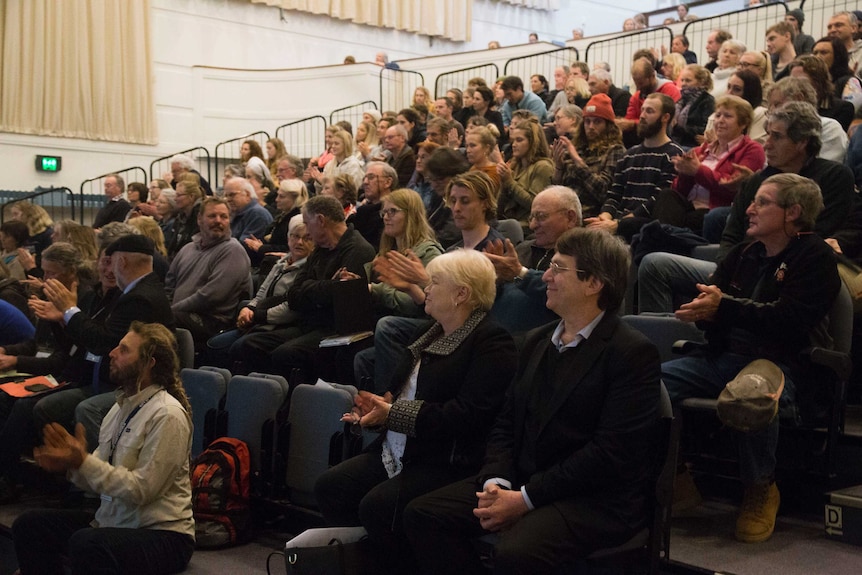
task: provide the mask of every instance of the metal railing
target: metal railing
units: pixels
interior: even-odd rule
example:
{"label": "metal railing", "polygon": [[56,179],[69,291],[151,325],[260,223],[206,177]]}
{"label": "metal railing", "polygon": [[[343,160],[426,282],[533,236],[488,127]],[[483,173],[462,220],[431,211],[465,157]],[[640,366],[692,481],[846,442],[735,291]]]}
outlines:
{"label": "metal railing", "polygon": [[377,110],[377,103],[371,100],[367,100],[353,105],[337,109],[331,112],[329,118],[329,124],[333,125],[340,121],[346,121],[350,123],[355,137],[357,125],[362,121],[363,113],[370,109]]}
{"label": "metal railing", "polygon": [[632,55],[639,49],[659,49],[663,45],[670,47],[673,36],[672,30],[666,27],[660,27],[651,29],[639,31],[609,39],[594,41],[587,46],[585,60],[592,65],[598,62],[606,62],[610,65],[612,78],[615,85],[622,87],[629,84]]}
{"label": "metal railing", "polygon": [[158,158],[151,163],[149,169],[149,176],[150,180],[161,178],[165,173],[170,172],[170,158],[176,155],[191,155],[192,160],[196,162],[197,166],[197,170],[208,182],[212,182],[211,161],[210,153],[204,146],[200,146]]}
{"label": "metal railing", "polygon": [[302,159],[307,159],[321,154],[325,149],[325,130],[327,126],[326,118],[318,115],[285,124],[276,129],[276,137],[282,140],[288,153],[297,156]]}
{"label": "metal railing", "polygon": [[[259,143],[265,155],[265,142],[271,138],[267,131],[258,131],[252,133],[220,142],[215,147],[212,165],[212,169],[216,175],[222,174],[225,167],[230,164],[241,163],[241,151],[242,143],[247,140],[253,140]],[[212,186],[215,192],[216,187]]]}
{"label": "metal railing", "polygon": [[33,191],[18,191],[0,190],[0,224],[6,220],[8,207],[20,201],[28,201],[45,209],[53,221],[69,219],[75,220],[77,213],[75,198],[75,193],[67,187],[51,188],[44,188],[38,187]]}
{"label": "metal railing", "polygon": [[118,170],[92,178],[85,180],[81,183],[79,199],[80,205],[80,222],[87,225],[91,224],[97,211],[105,204],[106,200],[103,189],[105,178],[116,174],[123,178],[126,185],[134,181],[147,182],[147,172],[143,167],[137,166],[127,168]]}
{"label": "metal railing", "polygon": [[526,56],[513,58],[507,61],[504,67],[504,76],[519,76],[527,89],[530,85],[530,76],[540,74],[553,81],[555,67],[568,66],[574,61],[579,60],[580,56],[578,50],[572,46],[558,49]]}
{"label": "metal railing", "polygon": [[492,86],[500,75],[498,66],[494,63],[456,70],[438,75],[435,84],[434,93],[436,98],[441,98],[445,96],[447,91],[453,88],[456,88],[463,91],[467,86],[470,79],[477,77],[484,79],[488,85]]}
{"label": "metal railing", "polygon": [[802,32],[813,36],[815,40],[827,35],[827,26],[828,22],[835,13],[845,11],[852,11],[860,8],[860,4],[859,0],[802,0],[799,8],[803,10],[805,14],[805,21],[802,27]]}
{"label": "metal railing", "polygon": [[424,76],[418,72],[407,70],[381,68],[379,74],[380,98],[380,111],[397,111],[411,106],[415,89],[424,85]]}
{"label": "metal railing", "polygon": [[[683,33],[688,39],[693,50],[704,50],[697,54],[699,63],[703,65],[708,62],[708,57],[704,49],[708,37],[713,30],[721,29],[730,32],[734,39],[741,41],[749,51],[762,50],[765,46],[765,40],[766,30],[775,23],[782,21],[787,11],[787,6],[783,3],[771,3],[689,22],[685,27]],[[807,12],[805,28],[812,29],[808,23]]]}

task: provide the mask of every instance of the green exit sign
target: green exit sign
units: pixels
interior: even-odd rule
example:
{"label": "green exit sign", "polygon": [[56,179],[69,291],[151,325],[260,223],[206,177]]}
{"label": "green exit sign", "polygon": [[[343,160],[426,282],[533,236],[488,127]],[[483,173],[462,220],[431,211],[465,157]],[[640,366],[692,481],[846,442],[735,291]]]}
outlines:
{"label": "green exit sign", "polygon": [[51,156],[37,155],[36,157],[35,166],[37,171],[48,172],[57,172],[61,170],[62,164],[62,157],[58,156]]}

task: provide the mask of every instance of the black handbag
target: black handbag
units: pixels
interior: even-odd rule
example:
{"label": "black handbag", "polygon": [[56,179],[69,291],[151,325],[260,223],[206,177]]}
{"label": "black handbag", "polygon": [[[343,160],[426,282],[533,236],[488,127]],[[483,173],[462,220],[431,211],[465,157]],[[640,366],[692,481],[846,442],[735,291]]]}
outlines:
{"label": "black handbag", "polygon": [[284,549],[286,573],[290,575],[363,575],[367,573],[376,573],[374,555],[364,528],[332,528],[310,529],[288,542]]}

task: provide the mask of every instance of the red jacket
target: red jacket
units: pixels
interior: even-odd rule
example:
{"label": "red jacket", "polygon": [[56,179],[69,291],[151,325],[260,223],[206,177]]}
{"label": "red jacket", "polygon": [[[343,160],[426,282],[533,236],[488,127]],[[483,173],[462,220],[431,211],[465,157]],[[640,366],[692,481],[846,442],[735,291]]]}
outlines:
{"label": "red jacket", "polygon": [[[687,197],[694,185],[699,184],[710,191],[709,202],[709,208],[731,205],[736,192],[718,183],[721,179],[730,177],[735,170],[733,164],[743,165],[755,172],[761,171],[765,164],[765,154],[761,145],[744,135],[741,142],[711,170],[702,164],[694,176],[677,175],[673,188],[684,197]],[[695,150],[699,160],[703,160],[707,153],[708,144],[705,143]]]}
{"label": "red jacket", "polygon": [[[644,101],[649,94],[642,96],[640,90],[637,90],[630,99],[625,119],[639,121],[642,106]],[[672,81],[663,80],[658,80],[659,85],[654,93],[660,93],[671,97],[675,103],[680,99],[681,94],[678,88]]]}

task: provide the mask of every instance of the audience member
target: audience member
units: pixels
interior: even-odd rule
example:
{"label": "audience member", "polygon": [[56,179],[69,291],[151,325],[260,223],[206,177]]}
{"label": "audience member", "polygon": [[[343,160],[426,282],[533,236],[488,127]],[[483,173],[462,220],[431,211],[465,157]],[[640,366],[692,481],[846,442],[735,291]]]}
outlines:
{"label": "audience member", "polygon": [[463,154],[449,148],[439,148],[433,152],[424,165],[425,174],[435,194],[430,205],[427,209],[427,219],[435,234],[438,241],[444,248],[448,249],[461,239],[460,229],[456,227],[448,201],[449,182],[455,177],[467,171],[471,167]]}
{"label": "audience member", "polygon": [[708,35],[705,47],[709,60],[710,61],[703,66],[707,68],[712,74],[718,66],[718,58],[720,49],[723,43],[727,40],[732,39],[732,35],[728,31],[717,29],[719,30],[714,30]]}
{"label": "audience member", "polygon": [[647,339],[621,322],[616,312],[622,301],[630,259],[627,247],[601,230],[575,229],[562,234],[550,267],[543,276],[548,285],[547,306],[564,318],[530,334],[522,351],[519,371],[493,428],[485,450],[485,463],[479,474],[411,501],[404,512],[404,526],[421,571],[434,574],[482,572],[471,539],[492,532],[500,534],[494,553],[495,568],[501,572],[550,572],[561,564],[584,556],[612,541],[624,541],[648,522],[647,489],[654,426],[657,420],[660,393],[658,352]]}
{"label": "audience member", "polygon": [[862,58],[862,40],[857,40],[853,37],[856,32],[858,24],[858,20],[854,12],[844,11],[835,13],[830,19],[827,25],[828,36],[836,38],[843,43],[848,53],[849,63],[850,70],[855,74],[860,73],[859,63]]}
{"label": "audience member", "polygon": [[665,55],[662,59],[659,71],[664,78],[673,82],[678,88],[682,87],[680,85],[679,76],[682,70],[687,64],[685,60],[680,54],[672,53]]}
{"label": "audience member", "polygon": [[259,203],[251,183],[243,178],[233,178],[225,184],[224,197],[227,205],[230,209],[230,235],[241,243],[248,238],[263,237],[264,232],[273,219],[271,213]]}
{"label": "audience member", "polygon": [[[61,425],[53,423],[44,427],[44,444],[33,451],[37,464],[51,473],[64,473],[77,487],[101,494],[101,505],[95,513],[82,510],[27,510],[13,523],[13,536],[19,564],[23,573],[59,573],[69,566],[72,573],[97,573],[115,570],[120,566],[155,575],[174,573],[184,570],[194,550],[194,529],[189,468],[192,431],[191,409],[180,380],[175,337],[162,325],[135,322],[111,354],[111,373],[121,391],[103,424],[99,436],[101,440],[91,454],[80,425],[72,436]],[[114,439],[118,428],[127,428],[122,441]]]}
{"label": "audience member", "polygon": [[844,131],[848,130],[855,114],[855,109],[852,103],[843,100],[835,96],[834,87],[830,79],[828,69],[824,61],[812,55],[805,55],[795,60],[788,65],[791,76],[808,80],[814,88],[817,95],[817,104],[818,112],[822,117],[831,118],[838,121]]}
{"label": "audience member", "polygon": [[704,134],[709,118],[715,110],[715,100],[711,93],[712,87],[712,77],[707,69],[696,64],[685,66],[680,75],[681,89],[681,97],[676,104],[676,109],[671,129],[671,137],[685,150],[698,146],[704,141]]}
{"label": "audience member", "polygon": [[550,158],[550,151],[543,131],[537,123],[525,122],[510,130],[512,150],[512,158],[508,163],[498,162],[497,169],[500,181],[500,192],[497,201],[497,218],[502,219],[516,219],[527,233],[529,229],[528,219],[533,198],[551,183],[554,172],[554,165]]}
{"label": "audience member", "polygon": [[502,138],[505,134],[505,130],[503,118],[500,112],[491,109],[494,99],[494,92],[486,86],[480,86],[474,90],[474,94],[472,104],[475,115],[486,119],[496,127]]}
{"label": "audience member", "polygon": [[643,144],[630,148],[617,166],[612,184],[599,216],[584,220],[589,227],[599,227],[620,235],[629,241],[650,218],[655,199],[661,190],[670,188],[674,175],[672,158],[683,153],[681,148],[667,137],[667,128],[675,112],[674,101],[668,96],[659,93],[647,96],[643,103],[638,124],[638,136],[644,139]]}
{"label": "audience member", "polygon": [[202,200],[202,189],[196,184],[183,181],[178,183],[175,196],[176,210],[176,218],[172,242],[168,246],[168,256],[171,261],[183,247],[192,241],[193,237],[199,232],[199,213]]}
{"label": "audience member", "polygon": [[718,229],[707,236],[703,218],[714,208],[729,207],[737,191],[736,187],[728,187],[724,182],[733,179],[740,171],[741,166],[752,172],[760,171],[764,167],[765,157],[762,146],[745,135],[754,115],[749,103],[737,96],[727,95],[719,98],[715,104],[714,140],[671,159],[678,174],[673,189],[660,194],[661,214],[657,204],[655,212],[656,217],[665,223],[688,228],[702,235],[711,243],[718,243],[722,231]]}
{"label": "audience member", "polygon": [[[434,192],[431,184],[425,176],[424,162],[430,157],[434,150],[440,147],[440,144],[429,140],[419,144],[418,148],[415,171],[408,184],[407,188],[416,192],[420,197],[426,209],[431,205],[434,196]],[[434,127],[429,125],[429,130],[438,130],[440,127]],[[429,123],[434,122],[438,118],[434,118]]]}
{"label": "audience member", "polygon": [[125,190],[125,183],[122,177],[118,174],[110,174],[104,178],[103,184],[105,196],[107,197],[107,202],[103,207],[99,209],[94,218],[93,224],[93,228],[98,229],[108,223],[115,221],[122,222],[131,208],[130,204],[123,197]]}
{"label": "audience member", "polygon": [[624,119],[618,119],[617,123],[624,135],[628,131],[636,129],[641,118],[641,111],[647,97],[656,94],[668,95],[674,103],[681,98],[680,91],[673,82],[657,78],[654,67],[645,59],[637,59],[632,65],[631,72],[634,83],[638,89],[631,97]]}
{"label": "audience member", "polygon": [[631,93],[623,89],[613,85],[611,77],[609,72],[603,69],[596,69],[591,72],[588,83],[591,94],[594,96],[600,93],[607,94],[611,100],[614,114],[618,118],[622,118],[626,115],[631,97]]}
{"label": "audience member", "polygon": [[813,37],[802,32],[802,27],[805,20],[805,15],[803,11],[799,9],[789,10],[783,20],[792,26],[794,36],[793,41],[794,49],[797,55],[808,54],[812,52],[815,42]]}
{"label": "audience member", "polygon": [[21,200],[10,205],[9,210],[10,219],[23,222],[27,225],[28,237],[24,246],[35,255],[37,266],[40,260],[42,251],[52,244],[53,224],[52,218],[44,208],[27,200]]}
{"label": "audience member", "polygon": [[[698,296],[675,314],[682,321],[696,322],[706,333],[710,351],[663,363],[661,376],[675,405],[688,397],[715,397],[754,360],[768,360],[778,365],[783,389],[778,400],[781,414],[797,419],[797,397],[805,397],[805,390],[795,388],[803,369],[796,355],[814,339],[840,287],[833,250],[814,232],[814,223],[824,203],[817,183],[797,174],[778,174],[764,180],[746,210],[749,221],[747,240],[735,246],[719,264],[707,283],[697,285]],[[776,449],[778,440],[779,418],[775,416],[765,428],[736,433],[741,479],[746,489],[736,525],[736,539],[750,543],[766,541],[772,534],[781,497],[775,484]]]}
{"label": "audience member", "polygon": [[[600,93],[591,98],[584,110],[584,118],[574,138],[561,136],[555,144],[553,150],[555,165],[553,182],[567,186],[576,192],[579,198],[584,217],[595,217],[599,215],[601,206],[605,203],[607,191],[612,182],[616,166],[625,154],[620,130],[616,124],[610,98],[606,94]],[[551,245],[556,241],[556,237],[548,241]],[[534,201],[533,211],[537,210]]]}
{"label": "audience member", "polygon": [[766,93],[773,83],[773,75],[772,60],[768,52],[764,51],[750,51],[743,53],[740,57],[737,67],[737,71],[749,70],[756,74],[760,81],[762,92]]}
{"label": "audience member", "polygon": [[259,334],[259,338],[268,335],[267,341],[246,342],[244,356],[247,366],[269,373],[290,375],[294,369],[302,370],[306,381],[310,381],[314,355],[321,339],[334,333],[333,299],[335,295],[335,284],[341,281],[341,273],[353,273],[366,280],[364,266],[373,259],[375,251],[350,224],[345,223],[342,205],[333,197],[315,196],[303,205],[302,213],[308,234],[316,246],[305,265],[301,268],[287,294],[288,307],[299,315],[299,322],[287,328]]}
{"label": "audience member", "polygon": [[716,97],[726,94],[728,78],[736,71],[737,66],[742,54],[746,52],[746,48],[744,44],[737,40],[730,39],[725,41],[720,48],[718,58],[718,64],[716,68],[712,73],[713,77],[713,88],[711,94]]}
{"label": "audience member", "polygon": [[356,212],[356,206],[358,199],[358,191],[352,180],[349,176],[343,175],[333,179],[325,179],[321,195],[328,195],[334,197],[340,202],[344,209],[344,217],[348,223],[352,223],[353,216]]}
{"label": "audience member", "polygon": [[[671,52],[679,54],[684,58],[687,64],[697,64],[697,57],[696,53],[690,50],[690,43],[688,38],[684,35],[678,35],[673,37],[671,45]],[[664,53],[664,46],[662,51]]]}
{"label": "audience member", "polygon": [[380,210],[382,206],[382,200],[388,196],[391,191],[399,188],[396,170],[391,166],[381,162],[372,162],[368,164],[364,180],[364,200],[358,206],[352,221],[358,233],[372,246],[379,246],[383,227],[383,222],[380,216]]}
{"label": "audience member", "polygon": [[[275,215],[276,209],[273,204],[275,203],[275,194],[277,189],[267,168],[263,161],[256,157],[253,157],[246,163],[244,172],[238,178],[244,178],[251,184],[253,191],[253,197],[256,203],[268,211],[271,215]],[[225,191],[227,187],[227,182],[225,182]]]}
{"label": "audience member", "polygon": [[[277,166],[279,158],[284,157],[287,153],[284,143],[280,138],[271,138],[266,141],[265,147],[266,155],[266,160],[265,165],[270,174],[277,174]],[[278,185],[278,180],[273,182]]]}
{"label": "audience member", "polygon": [[862,81],[849,70],[849,57],[843,43],[835,37],[824,37],[816,42],[811,53],[822,60],[828,68],[830,79],[834,86],[833,96],[853,103],[856,112],[862,107]]}
{"label": "audience member", "polygon": [[[821,238],[831,238],[846,226],[847,219],[853,208],[855,194],[853,176],[849,169],[838,163],[817,157],[820,150],[821,119],[811,103],[791,101],[770,111],[767,126],[767,138],[764,145],[767,167],[743,180],[726,219],[722,223],[723,230],[719,250],[719,259],[723,258],[734,246],[745,240],[745,234],[750,226],[746,212],[760,186],[767,177],[777,174],[798,174],[810,179],[822,189],[824,207],[814,223],[814,230]],[[716,267],[716,263],[665,253],[651,253],[643,259],[638,271],[638,299],[640,312],[672,312],[679,304],[696,296],[695,284],[704,283]],[[792,78],[786,78],[775,85],[780,88],[797,81]]]}
{"label": "audience member", "polygon": [[[764,100],[761,82],[755,73],[748,69],[739,69],[728,79],[727,94],[740,97],[751,105],[753,110],[752,124],[748,127],[747,135],[753,140],[763,145],[766,138],[765,126],[767,109],[763,104]],[[706,140],[712,141],[714,137],[713,126],[714,114],[709,117],[705,132]]]}
{"label": "audience member", "polygon": [[492,180],[482,171],[469,171],[453,178],[449,183],[446,193],[446,197],[454,223],[461,233],[461,238],[446,250],[451,251],[460,248],[483,250],[489,242],[505,239],[492,225],[498,214],[497,192]]}
{"label": "audience member", "polygon": [[485,127],[473,128],[466,137],[465,155],[472,171],[478,170],[483,172],[491,178],[495,189],[499,196],[500,184],[500,176],[497,170],[497,163],[493,158],[500,152],[497,152],[497,141],[493,134]]}
{"label": "audience member", "polygon": [[516,348],[510,335],[487,316],[495,295],[493,266],[482,255],[469,250],[458,250],[430,261],[428,268],[430,282],[426,291],[426,311],[436,321],[401,354],[385,395],[377,395],[363,390],[356,400],[356,408],[342,419],[365,428],[385,430],[367,451],[327,471],[316,481],[315,494],[328,525],[364,525],[385,563],[410,572],[410,555],[401,520],[403,509],[416,497],[439,488],[479,469],[487,435],[502,405],[508,384],[516,365]]}
{"label": "audience member", "polygon": [[529,91],[525,91],[522,80],[516,76],[506,76],[501,85],[505,99],[500,111],[502,118],[504,127],[508,127],[511,123],[512,115],[513,111],[523,109],[528,110],[534,114],[538,119],[540,123],[543,123],[547,110],[543,101],[537,96]]}
{"label": "audience member", "polygon": [[[169,159],[170,170],[169,175],[165,174],[164,179],[170,183],[172,187],[176,190],[178,184],[184,175],[189,174],[195,174],[198,178],[198,183],[204,195],[212,196],[213,192],[211,186],[196,168],[196,165],[193,159],[183,154],[176,154]],[[262,153],[260,155],[262,160]],[[258,150],[260,149],[258,144]]]}
{"label": "audience member", "polygon": [[784,20],[769,27],[766,32],[766,50],[771,56],[771,61],[773,72],[773,81],[777,81],[789,75],[790,71],[788,65],[796,58],[797,54],[794,47],[793,34],[794,36],[793,26]]}
{"label": "audience member", "polygon": [[293,217],[299,215],[301,206],[308,200],[307,190],[303,182],[298,179],[285,179],[280,182],[275,201],[277,212],[271,223],[266,227],[261,238],[248,237],[241,241],[248,250],[253,267],[259,265],[264,256],[272,252],[283,253],[289,251],[287,242],[289,225]]}
{"label": "audience member", "polygon": [[[269,339],[269,332],[299,323],[299,315],[290,308],[287,299],[287,293],[302,266],[306,263],[308,257],[314,249],[314,245],[300,214],[292,217],[289,222],[289,230],[285,238],[279,241],[287,241],[287,252],[273,266],[262,283],[255,297],[240,310],[236,318],[235,329],[228,330],[213,337],[207,342],[209,360],[225,367],[231,369],[245,358],[248,344],[258,338],[261,333],[265,339]],[[246,366],[240,365],[240,371]]]}
{"label": "audience member", "polygon": [[231,326],[238,303],[251,294],[250,262],[245,249],[231,234],[231,212],[226,201],[215,198],[208,198],[202,203],[198,217],[199,233],[177,253],[171,264],[166,281],[166,289],[178,327],[190,330],[197,349],[203,349],[210,337]]}
{"label": "audience member", "polygon": [[[400,124],[396,124],[387,129],[383,140],[384,146],[388,153],[388,159],[385,161],[396,171],[397,177],[397,187],[405,187],[409,182],[415,169],[415,154],[413,148],[407,144],[408,140],[408,134],[406,129]],[[366,177],[368,169],[371,163],[366,166]],[[395,188],[395,182],[393,182],[393,188]]]}
{"label": "audience member", "polygon": [[19,250],[23,248],[29,236],[27,225],[23,222],[15,220],[10,220],[0,224],[0,248],[2,248],[2,252],[0,252],[0,259],[6,267],[4,277],[10,277],[16,280],[26,280],[27,274],[19,258]]}

